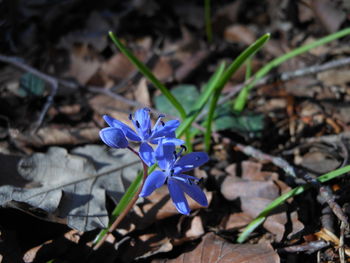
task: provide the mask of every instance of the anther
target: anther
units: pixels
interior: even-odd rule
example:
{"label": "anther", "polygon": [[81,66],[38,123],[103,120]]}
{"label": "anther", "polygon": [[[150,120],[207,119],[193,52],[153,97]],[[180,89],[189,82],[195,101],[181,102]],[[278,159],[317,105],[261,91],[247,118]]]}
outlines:
{"label": "anther", "polygon": [[162,121],[160,121],[162,126],[164,127],[165,125],[166,124]]}
{"label": "anther", "polygon": [[179,146],[182,148],[183,148],[184,151],[187,151],[187,147],[184,145]]}
{"label": "anther", "polygon": [[189,179],[187,179],[188,183],[191,185],[192,185],[192,181]]}
{"label": "anther", "polygon": [[132,114],[129,114],[129,120],[132,120]]}
{"label": "anther", "polygon": [[171,169],[170,172],[171,177],[174,173],[174,169]]}
{"label": "anther", "polygon": [[178,156],[177,157],[177,152],[175,151],[173,151],[173,153],[176,160]]}
{"label": "anther", "polygon": [[137,120],[135,123],[136,123],[137,128],[140,128],[140,124]]}
{"label": "anther", "polygon": [[200,178],[197,182],[197,184],[201,184],[203,182],[203,178]]}

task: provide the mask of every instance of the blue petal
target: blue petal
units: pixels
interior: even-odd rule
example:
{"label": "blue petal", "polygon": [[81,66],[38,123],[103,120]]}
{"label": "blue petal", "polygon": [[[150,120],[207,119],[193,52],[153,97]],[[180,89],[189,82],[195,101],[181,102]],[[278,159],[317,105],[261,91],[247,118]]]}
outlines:
{"label": "blue petal", "polygon": [[122,130],[118,128],[110,127],[106,128],[105,128],[100,131],[99,134],[103,142],[109,146],[115,148],[125,148],[128,146],[128,142]]}
{"label": "blue petal", "polygon": [[167,122],[166,122],[164,126],[158,126],[156,130],[153,132],[152,137],[152,138],[163,137],[163,136],[168,137],[174,137],[174,133],[177,128],[180,124],[181,123],[177,120],[171,120]]}
{"label": "blue petal", "polygon": [[179,173],[191,170],[202,165],[208,161],[209,159],[208,155],[204,152],[193,152],[186,155],[185,155],[175,163],[174,168],[174,170],[175,174],[179,174]]}
{"label": "blue petal", "polygon": [[163,144],[166,144],[171,143],[175,145],[180,145],[184,144],[184,141],[180,139],[168,137],[169,138],[160,138],[152,140],[151,141],[152,144],[159,144],[159,143],[161,140]]}
{"label": "blue petal", "polygon": [[[181,189],[194,200],[198,203],[203,206],[208,206],[208,202],[206,196],[200,187],[193,182],[188,180],[187,180],[186,184],[183,180],[178,180],[177,182]],[[188,178],[188,176],[184,174],[178,176],[180,176],[183,178]]]}
{"label": "blue petal", "polygon": [[[151,124],[150,113],[149,115],[150,110],[148,108],[144,108],[136,111],[134,115],[135,119],[134,124],[139,132],[141,133],[140,135],[146,139],[148,138],[150,130],[151,130]],[[140,126],[141,127],[137,127],[136,122],[137,120]]]}
{"label": "blue petal", "polygon": [[134,130],[133,130],[128,126],[122,122],[111,117],[107,115],[102,116],[109,126],[121,129],[123,131],[127,138],[128,138],[133,141],[141,141],[141,138],[136,134]]}
{"label": "blue petal", "polygon": [[158,162],[158,166],[162,169],[166,171],[168,167],[172,166],[175,161],[174,153],[175,149],[175,145],[171,143],[163,143],[164,140],[160,140],[158,145],[155,151],[155,157]]}
{"label": "blue petal", "polygon": [[171,178],[169,178],[168,181],[168,187],[170,194],[170,195],[175,206],[180,213],[187,215],[189,215],[190,211],[190,209],[187,201],[184,195],[184,193],[182,189],[179,185],[177,181]]}
{"label": "blue petal", "polygon": [[139,196],[142,197],[146,197],[150,195],[155,189],[160,187],[165,183],[166,177],[165,173],[164,173],[161,171],[154,171],[147,177],[144,184],[140,194]]}
{"label": "blue petal", "polygon": [[151,166],[156,162],[154,150],[153,149],[150,145],[146,143],[142,143],[140,146],[139,153],[139,155],[144,162],[149,166]]}

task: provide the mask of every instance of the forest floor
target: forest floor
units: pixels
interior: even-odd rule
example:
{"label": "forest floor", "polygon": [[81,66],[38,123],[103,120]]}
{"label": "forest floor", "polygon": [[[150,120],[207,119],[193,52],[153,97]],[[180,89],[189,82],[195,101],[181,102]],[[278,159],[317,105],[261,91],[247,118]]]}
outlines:
{"label": "forest floor", "polygon": [[[324,184],[318,184],[314,178],[349,164],[350,130],[350,35],[337,39],[288,60],[269,72],[268,76],[251,90],[245,109],[239,113],[233,111],[235,96],[246,79],[246,65],[238,70],[226,85],[221,96],[226,102],[219,105],[215,116],[209,162],[193,172],[195,176],[203,179],[201,185],[209,201],[207,208],[190,201],[192,212],[189,216],[179,214],[171,202],[167,188],[163,187],[145,199],[141,199],[99,250],[93,250],[93,239],[108,222],[108,217],[126,189],[134,179],[140,167],[136,157],[122,150],[109,149],[100,141],[99,132],[106,124],[102,117],[104,113],[129,124],[128,116],[138,108],[149,107],[156,117],[159,112],[167,114],[166,119],[179,118],[178,114],[155,87],[140,73],[116,47],[107,34],[112,30],[176,97],[188,112],[200,95],[204,85],[222,62],[229,64],[246,48],[266,32],[271,34],[270,40],[251,60],[251,70],[253,74],[273,59],[330,34],[350,26],[350,5],[345,1],[310,0],[212,1],[211,9],[212,39],[208,40],[205,28],[204,1],[173,1],[143,0],[121,1],[34,1],[0,1],[0,165],[0,258],[2,262],[204,262],[252,262],[256,263],[295,262],[350,262],[349,234],[350,196],[347,188],[350,184],[346,174]],[[313,187],[289,199],[269,215],[261,226],[255,229],[243,243],[236,243],[240,233],[272,201],[296,187],[310,182]],[[199,130],[192,141],[194,150],[204,151],[203,134]],[[193,126],[194,130],[204,124],[206,113]]]}

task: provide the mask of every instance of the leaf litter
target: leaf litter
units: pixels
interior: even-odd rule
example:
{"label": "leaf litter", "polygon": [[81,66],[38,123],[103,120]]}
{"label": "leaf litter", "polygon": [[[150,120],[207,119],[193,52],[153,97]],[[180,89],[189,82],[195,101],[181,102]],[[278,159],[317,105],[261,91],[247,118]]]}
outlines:
{"label": "leaf litter", "polygon": [[[247,244],[240,245],[234,244],[238,234],[267,204],[295,185],[284,177],[280,169],[264,161],[258,161],[231,148],[236,142],[250,145],[267,153],[284,158],[290,163],[314,176],[346,164],[349,146],[348,67],[337,68],[285,82],[279,80],[278,74],[320,65],[349,55],[348,38],[334,41],[288,61],[276,68],[272,81],[252,91],[246,110],[241,116],[219,114],[215,129],[212,159],[209,165],[195,174],[205,174],[203,186],[210,201],[209,208],[190,207],[194,210],[190,217],[179,216],[169,202],[169,197],[163,189],[138,204],[117,231],[109,235],[109,243],[104,246],[102,251],[86,258],[90,251],[89,244],[96,234],[91,231],[74,235],[67,228],[54,232],[60,225],[85,230],[106,226],[109,212],[124,190],[136,174],[137,165],[108,173],[132,160],[128,156],[94,145],[80,146],[99,141],[98,132],[104,125],[101,115],[108,114],[116,118],[126,120],[136,103],[147,104],[158,109],[171,109],[164,103],[153,99],[159,94],[112,45],[106,34],[108,30],[114,30],[144,63],[156,56],[156,63],[148,64],[154,72],[174,94],[180,85],[188,88],[179,94],[193,90],[179,100],[191,105],[210,75],[222,61],[231,61],[250,42],[264,32],[272,32],[272,38],[263,50],[252,58],[253,72],[272,59],[306,43],[347,26],[349,5],[342,1],[248,1],[237,0],[232,3],[212,2],[212,18],[215,42],[209,44],[204,41],[203,7],[201,3],[175,1],[164,4],[158,1],[133,1],[126,3],[97,2],[76,11],[79,1],[73,0],[68,4],[59,0],[49,4],[38,1],[33,5],[19,0],[10,7],[17,12],[6,13],[0,21],[4,28],[5,36],[0,44],[4,53],[14,55],[42,72],[74,84],[74,89],[62,83],[40,130],[35,134],[28,133],[28,127],[38,116],[48,93],[40,80],[7,64],[1,64],[0,129],[0,158],[4,172],[0,176],[2,205],[1,212],[17,209],[20,216],[1,216],[0,227],[5,247],[0,253],[4,263],[21,261],[26,250],[26,261],[48,261],[53,259],[58,262],[130,262],[135,261],[172,262],[216,260],[220,262],[278,262],[313,262],[317,257],[320,262],[335,262],[341,260],[342,243],[345,239],[344,251],[348,254],[348,234],[341,229],[327,206],[318,200],[314,190],[293,199],[269,216],[262,227],[253,232]],[[327,185],[335,193],[335,198],[348,214],[348,181],[345,177]],[[223,97],[244,81],[245,73],[242,68],[224,89]],[[28,93],[21,92],[20,78],[31,76],[26,82]],[[195,139],[195,148],[202,151],[201,136]],[[22,155],[31,153],[31,157],[23,157],[20,170],[16,165]],[[17,225],[10,229],[5,220],[15,221]],[[107,91],[126,99],[124,101],[108,95]],[[49,233],[45,240],[37,237],[42,232]],[[227,104],[227,112],[231,113],[231,105]],[[47,226],[44,221],[56,222]],[[20,235],[29,237],[25,242]],[[34,220],[41,227],[35,227]]]}
{"label": "leaf litter", "polygon": [[135,177],[140,167],[138,160],[132,153],[108,149],[97,145],[87,145],[82,147],[78,147],[68,153],[66,149],[58,147],[50,147],[47,153],[36,153],[29,157],[20,159],[18,165],[18,172],[25,181],[38,184],[38,187],[26,188],[20,188],[15,186],[7,185],[0,187],[0,205],[5,206],[11,201],[22,202],[26,203],[34,207],[39,208],[49,213],[53,213],[62,218],[66,218],[68,226],[72,228],[83,232],[98,228],[103,228],[107,227],[108,221],[108,212],[106,208],[106,196],[110,197],[114,202],[118,202],[130,183]]}

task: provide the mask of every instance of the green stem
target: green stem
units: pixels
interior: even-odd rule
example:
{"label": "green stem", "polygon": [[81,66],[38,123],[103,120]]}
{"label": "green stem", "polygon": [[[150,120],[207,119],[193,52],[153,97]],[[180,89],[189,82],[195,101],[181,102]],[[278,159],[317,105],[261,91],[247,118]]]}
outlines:
{"label": "green stem", "polygon": [[214,91],[212,99],[210,103],[207,120],[206,124],[205,141],[205,147],[208,152],[210,148],[211,140],[212,122],[214,118],[215,110],[216,109],[218,100],[225,85],[236,71],[241,67],[243,63],[253,55],[260,49],[262,48],[265,43],[269,40],[271,34],[265,34],[241,53],[231,64],[220,79],[217,84],[217,86]]}
{"label": "green stem", "polygon": [[148,80],[152,82],[154,86],[160,90],[169,101],[178,111],[182,119],[186,119],[186,113],[184,109],[180,103],[171,93],[153,74],[149,69],[130,52],[114,34],[114,33],[110,31],[109,34],[110,37],[114,43],[120,50],[137,68]]}

